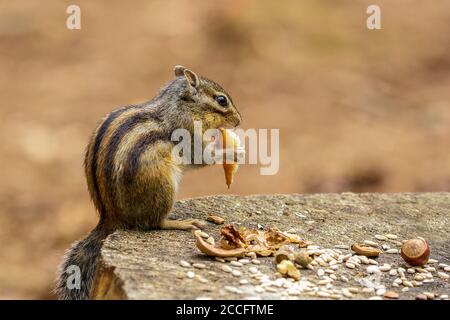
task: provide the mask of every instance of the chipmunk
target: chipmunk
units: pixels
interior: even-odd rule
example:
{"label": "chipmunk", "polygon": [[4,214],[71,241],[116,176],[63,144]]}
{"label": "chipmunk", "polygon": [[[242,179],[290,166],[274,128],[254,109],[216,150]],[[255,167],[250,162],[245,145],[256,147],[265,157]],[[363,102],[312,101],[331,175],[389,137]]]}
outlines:
{"label": "chipmunk", "polygon": [[[198,220],[170,220],[166,218],[173,206],[182,172],[187,165],[176,163],[171,155],[175,144],[171,139],[172,131],[181,128],[186,129],[193,137],[194,133],[194,121],[201,121],[203,130],[236,127],[241,121],[241,115],[234,105],[230,95],[218,84],[201,76],[182,66],[175,66],[174,71],[176,78],[161,89],[153,99],[145,103],[120,108],[107,115],[96,129],[87,147],[84,165],[90,195],[99,214],[99,224],[83,239],[74,243],[68,251],[62,264],[55,291],[59,299],[89,299],[90,293],[103,240],[116,229],[135,229],[139,230],[162,229],[190,230],[204,227],[205,223]],[[71,265],[79,267],[81,279],[79,288],[68,289],[67,282],[70,275],[66,272]],[[230,152],[242,154],[243,150],[227,150],[227,158]],[[224,155],[217,151],[213,159],[221,159]],[[199,165],[189,165],[195,167],[206,165],[203,163]],[[204,149],[208,146],[202,139]]]}

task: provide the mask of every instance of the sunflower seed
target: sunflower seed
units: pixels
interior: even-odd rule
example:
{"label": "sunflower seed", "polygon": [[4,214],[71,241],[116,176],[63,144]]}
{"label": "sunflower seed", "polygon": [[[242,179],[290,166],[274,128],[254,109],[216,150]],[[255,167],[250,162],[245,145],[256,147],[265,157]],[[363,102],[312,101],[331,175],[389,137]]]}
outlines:
{"label": "sunflower seed", "polygon": [[415,273],[415,269],[413,268],[408,268],[407,271],[408,273],[413,274]]}
{"label": "sunflower seed", "polygon": [[374,292],[376,290],[372,287],[368,287],[370,288],[363,288],[362,291],[364,293],[368,293],[370,294]]}
{"label": "sunflower seed", "polygon": [[238,270],[232,270],[232,275],[236,277],[240,277],[242,273]]}
{"label": "sunflower seed", "polygon": [[368,299],[370,300],[382,300],[382,297],[378,296],[373,296]]}
{"label": "sunflower seed", "polygon": [[317,291],[317,296],[321,297],[328,298],[331,296],[328,292],[320,291],[318,293]]}
{"label": "sunflower seed", "polygon": [[396,269],[392,269],[389,271],[389,275],[394,276],[398,275],[397,274],[397,270]]}
{"label": "sunflower seed", "polygon": [[206,242],[212,245],[215,245],[215,241],[213,237],[208,237],[206,240]]}
{"label": "sunflower seed", "polygon": [[355,268],[355,264],[354,264],[350,262],[346,262],[346,264],[345,264],[347,268],[354,269]]}
{"label": "sunflower seed", "polygon": [[257,259],[253,259],[251,260],[252,264],[258,265],[262,263]]}
{"label": "sunflower seed", "polygon": [[434,264],[438,262],[438,260],[434,259],[429,259],[427,263],[430,264]]}
{"label": "sunflower seed", "polygon": [[378,266],[370,265],[366,270],[369,274],[380,273],[380,268],[379,270]]}
{"label": "sunflower seed", "polygon": [[187,277],[191,279],[195,277],[195,273],[191,271],[188,271],[186,274]]}
{"label": "sunflower seed", "polygon": [[408,287],[413,287],[413,285],[410,281],[406,280],[403,280],[402,282],[403,286]]}
{"label": "sunflower seed", "polygon": [[389,249],[385,251],[385,253],[392,254],[396,254],[398,253],[398,249],[392,248],[394,249]]}
{"label": "sunflower seed", "polygon": [[258,273],[258,269],[255,267],[251,267],[248,269],[250,273],[254,274]]}
{"label": "sunflower seed", "polygon": [[317,271],[317,275],[320,277],[322,277],[325,273],[326,272],[322,269],[318,269]]}
{"label": "sunflower seed", "polygon": [[349,298],[353,297],[353,295],[347,288],[343,288],[342,290],[342,294],[346,297]]}
{"label": "sunflower seed", "polygon": [[244,265],[241,263],[236,261],[232,261],[231,260],[230,265],[237,267],[241,267]]}
{"label": "sunflower seed", "polygon": [[245,285],[249,283],[249,281],[245,279],[243,279],[238,282],[242,285]]}
{"label": "sunflower seed", "polygon": [[223,265],[222,268],[223,271],[229,273],[230,273],[234,270],[232,268],[226,265]]}
{"label": "sunflower seed", "polygon": [[237,258],[235,257],[227,257],[223,259],[229,262],[233,261],[237,261]]}
{"label": "sunflower seed", "polygon": [[375,239],[385,241],[388,239],[386,236],[382,235],[375,235],[375,237],[374,235]]}
{"label": "sunflower seed", "polygon": [[251,259],[255,259],[256,257],[256,253],[254,252],[249,252],[245,254],[247,255],[246,256],[250,257]]}
{"label": "sunflower seed", "polygon": [[405,287],[400,290],[403,292],[407,292],[411,289],[409,287]]}
{"label": "sunflower seed", "polygon": [[393,234],[386,234],[385,237],[392,240],[396,240],[398,237],[397,235]]}
{"label": "sunflower seed", "polygon": [[433,267],[427,267],[423,269],[427,270],[426,271],[430,272],[434,272],[437,270]]}
{"label": "sunflower seed", "polygon": [[376,295],[379,296],[383,296],[385,294],[386,290],[385,288],[380,288],[376,290]]}
{"label": "sunflower seed", "polygon": [[433,300],[435,298],[435,294],[430,292],[423,292],[424,295],[427,296],[428,299]]}
{"label": "sunflower seed", "polygon": [[205,269],[206,267],[206,265],[201,263],[195,263],[192,265],[194,268],[201,269]]}
{"label": "sunflower seed", "polygon": [[237,261],[239,262],[243,265],[249,264],[250,262],[250,260],[248,259],[241,259]]}
{"label": "sunflower seed", "polygon": [[379,244],[373,241],[369,240],[364,240],[363,243],[370,246],[374,247],[378,247],[379,245]]}
{"label": "sunflower seed", "polygon": [[385,272],[390,270],[391,269],[391,265],[385,263],[386,264],[384,264],[378,268],[380,269],[378,270]]}
{"label": "sunflower seed", "polygon": [[440,299],[447,299],[450,297],[446,294],[444,294],[440,296]]}
{"label": "sunflower seed", "polygon": [[438,275],[441,279],[445,279],[445,280],[450,278],[450,276],[447,274],[443,272],[439,272],[437,273]]}
{"label": "sunflower seed", "polygon": [[187,267],[185,268],[191,267],[191,264],[188,262],[184,260],[180,260],[179,263],[182,267]]}
{"label": "sunflower seed", "polygon": [[227,261],[220,257],[215,257],[215,260],[219,262],[224,263]]}

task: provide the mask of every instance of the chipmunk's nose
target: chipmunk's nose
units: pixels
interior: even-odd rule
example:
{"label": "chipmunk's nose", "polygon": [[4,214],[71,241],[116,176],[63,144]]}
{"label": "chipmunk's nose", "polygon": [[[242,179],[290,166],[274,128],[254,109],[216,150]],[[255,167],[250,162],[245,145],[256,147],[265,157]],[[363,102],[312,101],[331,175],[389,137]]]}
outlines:
{"label": "chipmunk's nose", "polygon": [[237,110],[235,118],[236,120],[235,126],[238,126],[242,120],[242,116],[241,115]]}

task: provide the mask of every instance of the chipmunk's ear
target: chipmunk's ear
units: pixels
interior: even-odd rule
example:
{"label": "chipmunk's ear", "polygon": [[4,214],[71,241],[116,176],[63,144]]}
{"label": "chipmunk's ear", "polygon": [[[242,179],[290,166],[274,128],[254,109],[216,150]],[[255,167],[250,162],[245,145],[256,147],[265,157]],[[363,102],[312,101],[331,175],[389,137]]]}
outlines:
{"label": "chipmunk's ear", "polygon": [[199,86],[200,82],[199,78],[196,73],[188,69],[184,69],[183,71],[184,75],[188,81],[190,85],[194,88],[196,88]]}
{"label": "chipmunk's ear", "polygon": [[184,70],[186,69],[185,67],[180,65],[176,65],[174,68],[174,72],[175,76],[180,77],[178,76],[183,76],[184,74]]}

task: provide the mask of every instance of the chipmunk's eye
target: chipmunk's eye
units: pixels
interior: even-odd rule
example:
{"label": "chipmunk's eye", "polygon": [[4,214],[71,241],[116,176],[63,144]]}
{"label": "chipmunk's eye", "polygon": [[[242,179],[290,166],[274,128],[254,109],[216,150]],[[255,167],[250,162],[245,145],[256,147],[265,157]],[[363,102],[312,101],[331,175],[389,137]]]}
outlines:
{"label": "chipmunk's eye", "polygon": [[225,96],[221,95],[220,95],[215,98],[215,99],[217,103],[221,106],[225,107],[228,106],[228,100]]}

